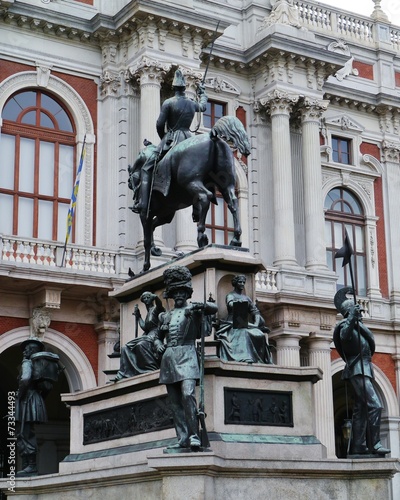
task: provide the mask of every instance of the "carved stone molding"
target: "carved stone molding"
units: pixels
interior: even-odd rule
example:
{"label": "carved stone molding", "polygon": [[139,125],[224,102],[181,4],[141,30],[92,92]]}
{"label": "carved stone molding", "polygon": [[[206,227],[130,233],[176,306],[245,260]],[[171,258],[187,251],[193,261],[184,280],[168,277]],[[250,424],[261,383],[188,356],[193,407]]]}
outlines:
{"label": "carved stone molding", "polygon": [[370,230],[369,239],[370,248],[370,252],[371,264],[372,268],[375,268],[376,259],[375,258],[375,243],[374,232],[371,228]]}
{"label": "carved stone molding", "polygon": [[399,109],[391,106],[386,106],[382,105],[377,107],[377,112],[379,117],[379,121],[380,129],[382,133],[390,133],[398,135],[400,127],[400,114]]}

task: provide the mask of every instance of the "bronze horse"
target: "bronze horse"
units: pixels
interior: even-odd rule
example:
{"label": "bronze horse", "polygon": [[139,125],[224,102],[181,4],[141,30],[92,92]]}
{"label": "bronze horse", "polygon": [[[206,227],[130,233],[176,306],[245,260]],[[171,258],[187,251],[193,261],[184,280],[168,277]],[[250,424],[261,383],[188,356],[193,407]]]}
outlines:
{"label": "bronze horse", "polygon": [[[241,229],[238,210],[238,201],[235,195],[235,169],[234,156],[231,147],[239,150],[242,155],[248,156],[250,152],[250,144],[243,125],[235,116],[225,116],[218,120],[210,132],[193,136],[183,141],[170,150],[157,164],[155,174],[156,181],[153,187],[148,214],[140,213],[144,236],[145,257],[143,271],[147,271],[150,267],[150,255],[161,255],[161,250],[154,246],[153,233],[156,227],[166,224],[171,222],[177,210],[193,206],[193,219],[197,224],[198,234],[197,238],[198,246],[202,247],[208,245],[208,239],[205,233],[205,223],[208,210],[211,202],[218,204],[215,195],[217,190],[221,193],[233,217],[234,225],[234,236],[229,245],[236,246],[241,246]],[[141,151],[135,163],[128,168],[129,176],[128,186],[134,190],[134,183],[133,174],[138,172],[154,154],[156,147],[151,143]],[[162,181],[157,187],[157,176],[159,172],[167,172],[164,178],[169,185],[169,189],[162,188]]]}

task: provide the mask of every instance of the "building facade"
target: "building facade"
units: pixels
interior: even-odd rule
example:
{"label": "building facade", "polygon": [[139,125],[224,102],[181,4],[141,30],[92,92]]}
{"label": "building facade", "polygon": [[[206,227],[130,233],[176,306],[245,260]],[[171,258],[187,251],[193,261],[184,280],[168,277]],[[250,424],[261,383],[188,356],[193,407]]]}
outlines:
{"label": "building facade", "polygon": [[[107,294],[125,283],[129,270],[139,273],[143,264],[143,238],[139,218],[129,210],[133,198],[128,186],[127,166],[135,160],[145,138],[157,144],[156,122],[162,100],[170,96],[173,73],[179,67],[186,77],[188,95],[195,97],[196,84],[203,79],[209,99],[207,111],[193,122],[193,131],[207,132],[220,115],[236,115],[246,127],[253,148],[249,158],[235,158],[243,244],[266,268],[256,275],[256,298],[269,327],[276,365],[287,366],[319,366],[325,377],[315,385],[316,434],[332,458],[346,455],[340,429],[348,413],[341,374],[344,364],[332,344],[333,327],[338,319],[332,301],[337,288],[351,283],[349,274],[334,257],[348,231],[355,252],[354,267],[358,301],[363,305],[365,322],[375,334],[377,349],[373,359],[378,391],[383,404],[382,439],[392,449],[392,457],[400,457],[400,266],[398,262],[400,243],[400,105],[400,28],[392,25],[377,0],[370,17],[359,16],[311,1],[195,0],[144,1],[112,0],[0,0],[0,323],[1,409],[6,413],[7,392],[15,389],[21,342],[34,332],[34,311],[50,314],[51,320],[43,339],[59,355],[66,370],[54,393],[72,392],[107,383],[106,371],[115,368],[110,354],[119,338],[119,306]],[[155,239],[163,254],[153,260],[153,266],[196,249],[196,229],[189,210],[181,210],[171,224],[156,230]],[[42,471],[55,473],[54,465],[68,453],[68,410],[54,398],[50,405],[51,432],[39,437],[46,456],[57,460],[42,459]],[[226,208],[221,202],[209,214],[206,230],[212,243],[227,245],[232,227]],[[84,141],[86,152],[72,233],[63,256],[67,214]]]}

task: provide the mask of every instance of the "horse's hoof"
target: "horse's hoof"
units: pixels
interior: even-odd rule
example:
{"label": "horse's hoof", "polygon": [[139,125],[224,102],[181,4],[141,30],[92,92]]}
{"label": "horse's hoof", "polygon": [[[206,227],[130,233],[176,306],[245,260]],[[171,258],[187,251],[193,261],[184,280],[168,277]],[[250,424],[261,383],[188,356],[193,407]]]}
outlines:
{"label": "horse's hoof", "polygon": [[151,248],[151,255],[156,256],[161,256],[162,254],[162,250],[158,247],[155,246]]}
{"label": "horse's hoof", "polygon": [[142,272],[145,272],[149,270],[150,268],[150,263],[145,263],[143,266]]}
{"label": "horse's hoof", "polygon": [[209,242],[207,235],[203,235],[199,238],[198,239],[198,244],[199,248],[201,248],[207,246]]}
{"label": "horse's hoof", "polygon": [[229,245],[232,246],[236,247],[240,247],[242,246],[242,242],[234,238],[235,239],[232,239]]}

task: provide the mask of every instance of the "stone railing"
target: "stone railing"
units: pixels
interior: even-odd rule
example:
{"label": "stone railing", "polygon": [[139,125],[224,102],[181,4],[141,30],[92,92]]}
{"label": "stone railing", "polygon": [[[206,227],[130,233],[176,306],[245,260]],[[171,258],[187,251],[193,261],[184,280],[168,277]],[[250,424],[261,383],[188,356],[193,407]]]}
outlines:
{"label": "stone railing", "polygon": [[278,291],[277,284],[277,276],[278,270],[269,269],[258,272],[255,277],[255,281],[256,291],[269,291],[274,292]]}
{"label": "stone railing", "polygon": [[[341,38],[369,45],[375,44],[378,40],[379,30],[375,28],[377,22],[369,17],[344,11],[330,6],[324,6],[323,3],[315,2],[307,2],[298,0],[294,0],[294,4],[298,10],[299,21],[301,25],[312,31],[322,32],[336,38]],[[398,50],[400,46],[400,29],[390,26],[389,33],[390,41],[393,45],[393,48]],[[351,2],[348,7],[351,11]],[[371,14],[373,9],[371,5]]]}
{"label": "stone railing", "polygon": [[[61,265],[63,250],[63,245],[56,242],[47,242],[25,238],[20,238],[5,236],[0,236],[0,261],[17,264],[19,263],[45,267],[56,267]],[[64,265],[66,269],[80,270],[98,273],[116,274],[116,256],[115,252],[106,251],[101,249],[84,247],[76,245],[69,245],[65,254]]]}

